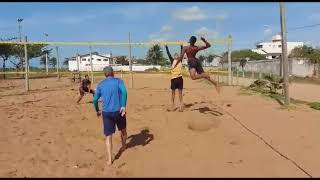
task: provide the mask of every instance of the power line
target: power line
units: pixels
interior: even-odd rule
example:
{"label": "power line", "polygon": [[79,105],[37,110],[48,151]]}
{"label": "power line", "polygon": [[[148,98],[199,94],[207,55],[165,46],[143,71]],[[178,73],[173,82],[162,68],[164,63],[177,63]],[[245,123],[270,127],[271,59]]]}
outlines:
{"label": "power line", "polygon": [[295,30],[307,28],[319,26],[320,24],[320,23],[316,24],[315,24],[303,26],[294,28],[288,28],[288,30]]}

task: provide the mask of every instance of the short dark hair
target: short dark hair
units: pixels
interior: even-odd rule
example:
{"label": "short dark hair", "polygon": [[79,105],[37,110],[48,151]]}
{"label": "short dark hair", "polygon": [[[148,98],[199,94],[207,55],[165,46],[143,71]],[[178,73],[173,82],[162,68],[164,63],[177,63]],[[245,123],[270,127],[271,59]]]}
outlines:
{"label": "short dark hair", "polygon": [[195,36],[191,36],[189,42],[189,43],[194,44],[196,43],[197,39]]}

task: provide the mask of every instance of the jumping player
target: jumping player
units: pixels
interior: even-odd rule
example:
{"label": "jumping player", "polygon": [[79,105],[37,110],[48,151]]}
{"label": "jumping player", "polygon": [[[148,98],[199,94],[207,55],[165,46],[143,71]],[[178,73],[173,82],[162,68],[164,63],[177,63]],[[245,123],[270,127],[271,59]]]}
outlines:
{"label": "jumping player", "polygon": [[218,93],[220,92],[220,88],[217,82],[212,79],[209,74],[206,74],[203,69],[200,61],[196,58],[196,54],[200,51],[208,48],[211,47],[210,43],[206,41],[202,36],[201,39],[205,44],[205,46],[195,46],[197,39],[195,36],[191,36],[190,40],[189,41],[190,45],[183,48],[180,56],[178,61],[181,62],[185,54],[187,55],[188,61],[189,72],[192,80],[195,80],[203,78],[207,79],[209,81],[215,86]]}
{"label": "jumping player", "polygon": [[95,93],[94,90],[91,89],[91,81],[89,80],[89,76],[87,75],[85,75],[85,79],[83,79],[80,85],[79,89],[80,95],[77,101],[77,104],[79,104],[79,103],[83,97],[86,93],[90,93],[94,96]]}
{"label": "jumping player", "polygon": [[[178,59],[179,57],[178,53],[175,53],[173,58],[170,53],[167,45],[165,46],[167,54],[170,60],[172,68],[171,71],[171,88],[172,92],[171,103],[171,108],[168,109],[168,111],[174,111],[175,109],[175,92],[177,88],[178,90],[180,104],[179,107],[179,111],[182,112],[183,110],[183,97],[182,93],[183,87],[182,66],[182,62],[180,61],[179,63]],[[181,44],[181,49],[180,54],[181,52],[183,47]]]}

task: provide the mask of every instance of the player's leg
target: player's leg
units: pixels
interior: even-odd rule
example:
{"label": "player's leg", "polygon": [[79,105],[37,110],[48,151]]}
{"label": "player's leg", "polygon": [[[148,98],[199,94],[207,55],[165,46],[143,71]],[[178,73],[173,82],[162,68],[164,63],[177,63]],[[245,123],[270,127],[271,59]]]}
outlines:
{"label": "player's leg", "polygon": [[196,63],[196,67],[195,67],[197,74],[200,78],[204,78],[208,80],[210,82],[215,86],[218,93],[220,92],[220,88],[218,82],[217,82],[213,79],[211,78],[209,74],[205,73],[205,72],[200,62],[201,61],[197,61]]}
{"label": "player's leg", "polygon": [[80,96],[79,97],[77,101],[77,104],[79,104],[84,95],[85,94],[83,90],[79,89]]}
{"label": "player's leg", "polygon": [[106,137],[106,141],[107,151],[108,161],[107,159],[107,164],[110,165],[112,164],[112,134],[107,136]]}
{"label": "player's leg", "polygon": [[120,112],[116,117],[117,117],[116,122],[117,127],[120,132],[121,130],[121,137],[122,145],[121,149],[123,152],[126,148],[127,132],[126,127],[127,129],[126,123],[127,125],[126,119],[126,115],[122,116],[121,116]]}
{"label": "player's leg", "polygon": [[168,107],[168,111],[174,111],[175,109],[175,94],[176,84],[175,79],[171,79],[171,104],[169,108]]}
{"label": "player's leg", "polygon": [[183,110],[183,96],[182,92],[183,88],[183,79],[181,76],[179,79],[178,93],[179,97],[179,111],[182,112]]}
{"label": "player's leg", "polygon": [[103,123],[104,127],[104,133],[106,137],[107,154],[108,158],[107,163],[109,165],[111,165],[113,160],[112,155],[112,150],[113,146],[112,141],[112,134],[116,133],[115,132],[115,120],[112,113],[106,112],[102,112]]}

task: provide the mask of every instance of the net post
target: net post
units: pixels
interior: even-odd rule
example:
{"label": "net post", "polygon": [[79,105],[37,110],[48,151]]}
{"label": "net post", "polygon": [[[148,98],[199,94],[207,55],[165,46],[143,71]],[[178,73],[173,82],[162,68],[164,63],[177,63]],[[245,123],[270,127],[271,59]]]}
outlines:
{"label": "net post", "polygon": [[229,86],[233,83],[231,81],[232,79],[232,71],[231,67],[232,69],[231,55],[232,37],[230,34],[228,37],[228,44],[227,42],[228,46],[228,84]]}
{"label": "net post", "polygon": [[57,60],[56,66],[57,68],[57,80],[60,80],[59,67],[59,53],[58,46],[56,46]]}
{"label": "net post", "polygon": [[28,91],[29,91],[29,70],[28,66],[29,66],[28,56],[27,47],[27,36],[25,36],[24,52],[25,56],[25,90]]}
{"label": "net post", "polygon": [[91,74],[91,82],[93,85],[94,80],[93,73],[93,68],[92,55],[92,46],[91,45],[89,46],[90,50],[90,62],[91,70],[90,68]]}
{"label": "net post", "polygon": [[130,78],[129,77],[130,81],[129,79],[130,83],[130,88],[133,88],[133,81],[132,66],[131,51],[131,35],[129,31],[129,64]]}

